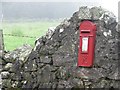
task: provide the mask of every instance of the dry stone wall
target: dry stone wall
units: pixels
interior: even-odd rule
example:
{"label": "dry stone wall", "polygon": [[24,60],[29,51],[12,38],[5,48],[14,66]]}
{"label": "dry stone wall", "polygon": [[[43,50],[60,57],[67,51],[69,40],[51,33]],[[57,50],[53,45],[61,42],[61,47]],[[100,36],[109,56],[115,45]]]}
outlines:
{"label": "dry stone wall", "polygon": [[[14,87],[21,88],[34,88],[32,89],[45,88],[55,89],[62,88],[68,88],[72,89],[79,88],[110,88],[108,89],[116,88],[120,88],[120,84],[119,67],[120,69],[119,60],[119,54],[118,56],[119,50],[119,30],[117,30],[117,25],[116,18],[112,12],[106,11],[100,7],[94,7],[90,8],[86,7],[80,7],[79,11],[75,12],[71,18],[67,20],[64,20],[60,25],[56,27],[54,31],[52,30],[47,33],[47,35],[40,38],[35,41],[35,47],[32,49],[30,46],[26,45],[19,49],[5,54],[5,56],[2,60],[3,69],[1,71],[3,85],[2,83],[3,88],[12,88],[10,87],[16,88]],[[95,57],[94,64],[92,68],[77,67],[78,48],[79,46],[79,26],[83,19],[89,19],[96,23],[97,27],[97,33],[95,49]]]}

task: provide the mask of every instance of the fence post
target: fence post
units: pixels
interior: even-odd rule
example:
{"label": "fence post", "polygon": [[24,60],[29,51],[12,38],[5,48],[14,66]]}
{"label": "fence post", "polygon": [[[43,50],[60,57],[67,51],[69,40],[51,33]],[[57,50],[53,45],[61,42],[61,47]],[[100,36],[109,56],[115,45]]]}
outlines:
{"label": "fence post", "polygon": [[0,30],[0,57],[3,57],[4,53],[3,55],[4,51],[4,45],[3,34],[3,30]]}
{"label": "fence post", "polygon": [[[0,29],[0,71],[2,70],[2,58],[4,54],[3,55],[4,50],[3,37],[3,30]],[[1,87],[2,89],[2,77],[0,72],[0,89]]]}

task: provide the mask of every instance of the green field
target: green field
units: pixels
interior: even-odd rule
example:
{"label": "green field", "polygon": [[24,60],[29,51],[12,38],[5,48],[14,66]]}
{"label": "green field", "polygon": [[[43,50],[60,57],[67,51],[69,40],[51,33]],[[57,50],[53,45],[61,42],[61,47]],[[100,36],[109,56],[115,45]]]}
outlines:
{"label": "green field", "polygon": [[53,27],[59,25],[60,22],[56,21],[41,21],[37,22],[26,22],[12,23],[4,22],[2,26],[3,26],[3,34],[10,34],[20,36],[27,36],[38,37],[36,38],[31,38],[23,37],[19,37],[4,35],[4,40],[5,50],[13,50],[18,47],[23,45],[24,44],[31,44],[29,45],[34,46],[34,43],[36,39],[44,35],[45,35],[45,34],[48,29],[48,27]]}

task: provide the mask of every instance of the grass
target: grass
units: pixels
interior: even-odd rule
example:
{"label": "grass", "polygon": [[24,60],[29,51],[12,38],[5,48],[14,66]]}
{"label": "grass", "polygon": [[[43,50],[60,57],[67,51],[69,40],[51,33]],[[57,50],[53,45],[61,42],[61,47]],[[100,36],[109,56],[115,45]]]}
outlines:
{"label": "grass", "polygon": [[38,37],[36,38],[32,38],[20,37],[16,37],[12,36],[4,35],[4,40],[5,50],[9,51],[13,50],[18,47],[23,45],[24,44],[31,44],[29,45],[34,46],[34,43],[36,39],[44,35],[45,35],[45,34],[49,27],[53,27],[59,25],[60,22],[56,21],[50,21],[52,22],[48,21],[41,21],[37,22],[26,22],[12,23],[4,22],[3,25],[3,33],[6,34],[11,34],[19,36],[27,36]]}

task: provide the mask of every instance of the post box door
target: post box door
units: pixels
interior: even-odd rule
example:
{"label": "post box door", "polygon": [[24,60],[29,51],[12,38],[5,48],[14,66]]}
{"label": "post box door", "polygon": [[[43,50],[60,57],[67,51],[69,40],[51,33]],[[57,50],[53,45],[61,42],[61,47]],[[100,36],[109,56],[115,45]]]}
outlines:
{"label": "post box door", "polygon": [[94,53],[95,44],[96,30],[96,26],[93,22],[89,21],[83,21],[82,23],[81,21],[80,28],[80,40],[79,45],[78,60],[78,66],[91,67],[93,65]]}

